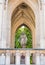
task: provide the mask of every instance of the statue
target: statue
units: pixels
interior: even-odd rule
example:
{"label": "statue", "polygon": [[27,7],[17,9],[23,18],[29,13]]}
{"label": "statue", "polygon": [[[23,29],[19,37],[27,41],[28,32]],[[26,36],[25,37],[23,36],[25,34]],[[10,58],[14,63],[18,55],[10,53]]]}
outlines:
{"label": "statue", "polygon": [[25,48],[26,47],[27,37],[25,33],[23,31],[20,37],[20,41],[22,48]]}

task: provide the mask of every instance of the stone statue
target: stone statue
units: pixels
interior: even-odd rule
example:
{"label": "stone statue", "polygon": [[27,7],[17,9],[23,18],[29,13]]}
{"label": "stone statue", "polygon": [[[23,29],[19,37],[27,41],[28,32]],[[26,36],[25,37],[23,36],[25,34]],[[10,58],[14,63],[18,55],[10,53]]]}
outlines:
{"label": "stone statue", "polygon": [[23,32],[20,37],[20,41],[22,48],[25,48],[26,47],[27,37],[25,33]]}

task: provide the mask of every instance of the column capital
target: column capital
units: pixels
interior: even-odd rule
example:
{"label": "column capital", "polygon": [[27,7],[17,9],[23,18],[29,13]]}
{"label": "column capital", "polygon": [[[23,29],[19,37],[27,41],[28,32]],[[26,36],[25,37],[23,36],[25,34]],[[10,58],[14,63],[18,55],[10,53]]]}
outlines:
{"label": "column capital", "polygon": [[18,49],[16,52],[16,55],[20,56],[20,53]]}
{"label": "column capital", "polygon": [[5,56],[4,52],[3,54],[2,52],[1,56]]}
{"label": "column capital", "polygon": [[41,55],[40,51],[38,51],[34,54],[37,56],[40,56]]}
{"label": "column capital", "polygon": [[41,56],[44,56],[43,52],[42,54],[41,52]]}
{"label": "column capital", "polygon": [[6,53],[6,55],[10,55],[10,51],[7,50]]}
{"label": "column capital", "polygon": [[10,55],[10,53],[6,53],[6,55]]}
{"label": "column capital", "polygon": [[27,56],[28,54],[30,56],[31,55],[29,50],[26,50],[25,54],[26,53]]}

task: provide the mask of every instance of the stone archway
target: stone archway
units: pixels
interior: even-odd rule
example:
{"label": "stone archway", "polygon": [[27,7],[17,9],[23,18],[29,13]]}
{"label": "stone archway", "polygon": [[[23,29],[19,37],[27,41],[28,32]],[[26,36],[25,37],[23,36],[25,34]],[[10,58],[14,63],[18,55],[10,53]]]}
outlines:
{"label": "stone archway", "polygon": [[[11,39],[12,40],[11,43],[12,43],[11,46],[13,49],[14,47],[13,43],[14,45],[14,37],[17,29],[20,25],[24,24],[28,27],[29,27],[30,30],[31,28],[32,34],[33,43],[32,41],[33,45],[33,48],[35,48],[35,16],[33,12],[29,6],[28,8],[28,5],[24,3],[21,3],[14,11],[12,15],[12,17],[11,21],[12,19],[11,28],[12,26],[11,31],[11,36],[12,34]],[[27,9],[28,9],[28,10],[27,11]]]}
{"label": "stone archway", "polygon": [[[35,41],[35,45],[33,45],[33,46],[37,47],[37,45],[39,43],[39,39],[40,37],[38,38],[39,34],[36,32],[41,31],[39,30],[39,27],[36,26],[41,25],[39,24],[39,16],[38,15],[39,14],[39,6],[38,5],[39,5],[39,1],[38,0],[37,1],[35,0],[33,1],[33,0],[30,1],[29,0],[26,1],[26,0],[22,0],[20,1],[20,0],[14,0],[13,1],[11,0],[8,2],[8,27],[9,27],[9,32],[7,34],[10,34],[7,36],[8,42],[9,43],[9,48],[11,45],[10,44],[11,44],[11,34],[10,33],[11,33],[11,28],[12,26],[11,26],[12,16],[13,16],[13,14],[16,11],[17,7],[19,7],[20,4],[25,3],[29,8],[32,12],[33,13],[33,16],[32,17],[35,17],[34,22],[35,22],[35,32],[34,33],[35,35],[32,36],[35,37],[35,40],[32,41]],[[28,19],[28,21],[31,21]],[[27,18],[24,18],[27,19]],[[16,23],[16,20],[15,20]],[[31,8],[31,9],[30,8]],[[26,12],[25,13],[26,13]],[[16,18],[17,19],[17,18]],[[14,21],[13,21],[14,22]],[[29,26],[28,26],[29,27]],[[31,28],[31,27],[30,27]],[[32,32],[33,33],[33,32]],[[38,39],[38,40],[37,39]]]}

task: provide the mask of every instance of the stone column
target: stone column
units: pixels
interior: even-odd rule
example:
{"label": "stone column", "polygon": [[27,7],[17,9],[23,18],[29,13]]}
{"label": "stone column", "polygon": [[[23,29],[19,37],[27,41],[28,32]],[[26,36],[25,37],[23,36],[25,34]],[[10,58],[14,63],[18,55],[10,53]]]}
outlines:
{"label": "stone column", "polygon": [[45,53],[44,55],[44,65],[45,65]]}
{"label": "stone column", "polygon": [[30,53],[27,49],[25,56],[25,63],[26,65],[30,65]]}
{"label": "stone column", "polygon": [[16,52],[16,65],[20,65],[20,53],[18,49]]}
{"label": "stone column", "polygon": [[11,46],[11,16],[10,11],[9,7],[10,9],[8,2],[7,5],[8,3],[7,10],[7,43],[6,47],[8,48],[12,47],[10,48],[14,48]]}
{"label": "stone column", "polygon": [[40,54],[38,53],[36,53],[36,65],[40,65]]}
{"label": "stone column", "polygon": [[0,49],[2,45],[1,43],[2,39],[2,28],[3,16],[3,12],[4,6],[3,8],[4,4],[4,0],[0,0]]}
{"label": "stone column", "polygon": [[44,49],[45,47],[45,24],[44,17],[45,19],[44,14],[44,7],[45,9],[44,2],[45,4],[44,0],[41,0],[40,8],[41,6],[40,11],[40,48]]}
{"label": "stone column", "polygon": [[4,65],[10,65],[10,52],[8,50],[6,53],[6,64]]}
{"label": "stone column", "polygon": [[7,28],[7,1],[9,0],[0,0],[0,48],[6,48],[6,44],[7,40],[6,38],[7,36],[7,30],[6,32]]}
{"label": "stone column", "polygon": [[2,54],[0,56],[0,65],[5,65],[5,56],[6,55]]}
{"label": "stone column", "polygon": [[[4,0],[0,0],[0,48],[3,48],[5,44],[3,43],[2,45],[2,42],[5,42],[3,41],[2,40],[2,28],[3,24],[2,26],[3,22],[3,18],[4,14],[3,16],[4,12]],[[4,64],[5,62],[5,57],[3,53],[0,57],[0,64]],[[4,37],[4,36],[3,35],[3,37]]]}
{"label": "stone column", "polygon": [[44,49],[45,47],[45,0],[42,0],[43,12],[44,18],[43,16],[44,20],[43,19],[44,22],[44,29],[43,27],[44,31]]}
{"label": "stone column", "polygon": [[3,12],[3,17],[2,28],[2,48],[6,48],[7,40],[7,0],[4,0]]}
{"label": "stone column", "polygon": [[41,65],[44,65],[44,56],[45,55],[41,54]]}
{"label": "stone column", "polygon": [[35,41],[36,47],[34,48],[40,48],[40,41],[39,43],[40,39],[40,25],[39,16],[39,12],[36,12],[36,18],[35,16],[36,20],[35,19],[36,23],[35,26],[36,24],[35,36]]}

